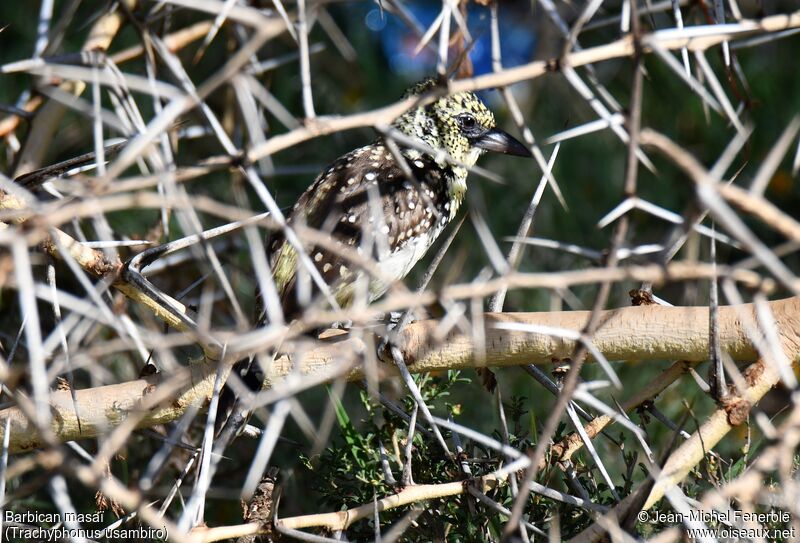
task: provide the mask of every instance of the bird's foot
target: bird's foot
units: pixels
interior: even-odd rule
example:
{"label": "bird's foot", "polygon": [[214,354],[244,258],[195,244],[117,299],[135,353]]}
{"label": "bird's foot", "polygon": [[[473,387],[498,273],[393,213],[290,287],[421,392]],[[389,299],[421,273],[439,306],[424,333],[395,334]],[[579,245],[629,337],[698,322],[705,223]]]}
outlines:
{"label": "bird's foot", "polygon": [[390,312],[384,315],[382,321],[386,326],[387,330],[394,330],[400,327],[406,326],[419,320],[417,314],[413,313],[406,314],[406,312],[394,311],[396,312]]}
{"label": "bird's foot", "polygon": [[403,312],[389,312],[384,318],[388,330],[393,330],[402,322],[404,314]]}
{"label": "bird's foot", "polygon": [[397,349],[397,345],[390,336],[385,336],[380,338],[380,341],[377,347],[377,355],[379,360],[384,363],[394,366],[395,362],[393,351]]}

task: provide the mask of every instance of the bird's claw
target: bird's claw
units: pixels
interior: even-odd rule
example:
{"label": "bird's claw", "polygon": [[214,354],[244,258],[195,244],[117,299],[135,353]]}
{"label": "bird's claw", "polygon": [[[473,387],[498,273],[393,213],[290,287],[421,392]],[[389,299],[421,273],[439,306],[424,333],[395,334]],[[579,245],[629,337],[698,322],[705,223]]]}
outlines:
{"label": "bird's claw", "polygon": [[393,355],[392,350],[398,347],[396,344],[391,338],[387,337],[383,337],[379,343],[377,349],[377,356],[380,361],[386,364],[393,365],[395,364]]}
{"label": "bird's claw", "polygon": [[394,330],[403,320],[404,312],[390,312],[385,316],[386,322],[386,326],[387,330]]}

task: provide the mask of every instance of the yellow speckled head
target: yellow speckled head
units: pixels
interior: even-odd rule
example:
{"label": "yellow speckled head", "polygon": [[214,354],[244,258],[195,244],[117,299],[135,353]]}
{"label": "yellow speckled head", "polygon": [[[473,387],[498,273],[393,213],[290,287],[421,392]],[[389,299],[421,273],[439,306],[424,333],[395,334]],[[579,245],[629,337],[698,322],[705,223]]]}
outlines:
{"label": "yellow speckled head", "polygon": [[[524,156],[530,156],[526,148],[511,136],[500,130],[496,129],[494,115],[473,92],[462,92],[443,97],[428,105],[409,111],[395,121],[395,127],[411,137],[422,141],[434,148],[444,150],[451,158],[467,167],[472,167],[482,153],[488,150]],[[429,79],[414,85],[406,91],[406,96],[420,95],[436,86],[435,80]]]}

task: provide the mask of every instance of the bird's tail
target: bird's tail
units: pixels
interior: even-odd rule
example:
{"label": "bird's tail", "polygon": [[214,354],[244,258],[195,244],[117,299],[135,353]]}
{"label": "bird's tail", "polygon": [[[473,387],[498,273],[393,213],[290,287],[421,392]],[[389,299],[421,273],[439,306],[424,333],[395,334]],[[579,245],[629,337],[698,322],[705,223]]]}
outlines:
{"label": "bird's tail", "polygon": [[236,380],[250,391],[256,393],[261,389],[264,379],[264,373],[259,363],[254,357],[239,360],[235,363],[227,380],[220,393],[217,413],[215,421],[215,436],[220,437],[227,436],[230,440],[241,432],[249,419],[249,410],[244,406],[240,395],[235,392],[235,385],[230,384],[232,380]]}
{"label": "bird's tail", "polygon": [[[241,433],[249,418],[250,414],[249,410],[244,407],[241,397],[236,392],[236,388],[240,389],[245,388],[253,393],[260,391],[263,385],[265,377],[262,367],[254,355],[236,362],[233,366],[227,380],[220,393],[217,414],[215,421],[215,437],[232,439]],[[267,325],[268,321],[261,290],[257,288],[255,294],[255,305],[256,327],[263,327]],[[233,381],[242,386],[234,388]],[[270,246],[270,241],[268,237],[266,246]]]}

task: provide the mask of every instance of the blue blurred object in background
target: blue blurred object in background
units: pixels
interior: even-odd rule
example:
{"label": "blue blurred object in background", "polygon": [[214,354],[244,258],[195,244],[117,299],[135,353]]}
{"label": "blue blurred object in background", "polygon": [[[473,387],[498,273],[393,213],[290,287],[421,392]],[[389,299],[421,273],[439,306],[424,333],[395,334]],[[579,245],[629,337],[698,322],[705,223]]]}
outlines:
{"label": "blue blurred object in background", "polygon": [[[371,6],[365,16],[365,25],[374,33],[381,44],[391,70],[396,74],[413,81],[435,73],[436,56],[431,48],[425,48],[415,56],[414,52],[419,42],[419,36],[398,17],[382,10],[377,6]],[[536,38],[528,2],[501,2],[499,8],[499,19],[503,67],[511,67],[526,63],[531,59],[536,43]],[[469,53],[475,76],[492,71],[491,48],[490,12],[488,8],[470,2],[467,13],[468,29],[475,43]],[[440,2],[412,0],[403,4],[425,31],[437,19],[442,7]],[[434,50],[438,45],[438,34],[431,40]],[[457,23],[451,20],[451,32],[458,31]]]}

